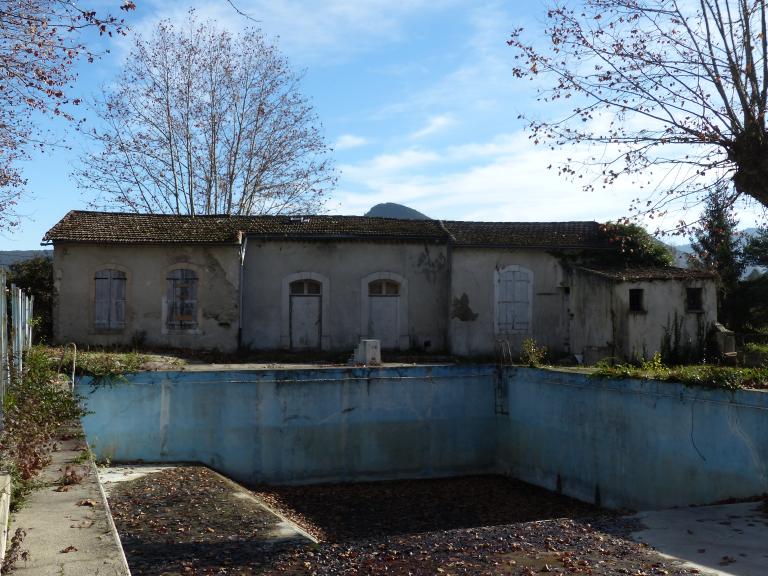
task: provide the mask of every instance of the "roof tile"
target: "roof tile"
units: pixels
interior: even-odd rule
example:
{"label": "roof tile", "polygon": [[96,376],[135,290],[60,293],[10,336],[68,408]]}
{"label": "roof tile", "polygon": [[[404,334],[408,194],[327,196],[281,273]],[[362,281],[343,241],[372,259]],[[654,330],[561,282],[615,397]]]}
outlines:
{"label": "roof tile", "polygon": [[185,216],[83,211],[71,211],[45,234],[44,242],[70,242],[135,244],[140,243],[184,244],[205,243],[238,244],[242,235],[297,240],[326,240],[341,239],[379,241],[408,241],[450,243],[460,246],[482,246],[560,248],[606,248],[606,242],[599,232],[600,226],[595,222],[473,222],[426,220],[413,220],[352,216],[319,215],[305,216]]}
{"label": "roof tile", "polygon": [[580,267],[579,270],[609,279],[620,281],[664,280],[671,279],[687,279],[691,280],[700,279],[715,279],[717,274],[707,271],[674,267],[649,267],[627,268],[606,268]]}

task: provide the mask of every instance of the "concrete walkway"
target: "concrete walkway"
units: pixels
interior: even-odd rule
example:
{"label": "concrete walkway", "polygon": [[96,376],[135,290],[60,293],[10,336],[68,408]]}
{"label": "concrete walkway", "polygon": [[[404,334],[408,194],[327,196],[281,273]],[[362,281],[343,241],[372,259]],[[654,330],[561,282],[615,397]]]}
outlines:
{"label": "concrete walkway", "polygon": [[631,534],[635,540],[649,544],[662,554],[682,560],[689,566],[700,570],[704,573],[722,576],[765,576],[768,572],[768,514],[760,510],[761,503],[734,504],[670,509],[666,510],[641,512],[635,516],[648,528]]}
{"label": "concrete walkway", "polygon": [[[14,574],[25,576],[131,576],[100,487],[93,462],[76,463],[81,454],[84,441],[81,437],[58,441],[59,449],[52,454],[52,461],[37,478],[42,487],[32,493],[19,512],[12,515],[9,533],[9,541],[18,527],[27,532],[20,549],[29,551],[29,559],[17,561]],[[66,471],[83,478],[78,483],[62,486],[61,479]]]}

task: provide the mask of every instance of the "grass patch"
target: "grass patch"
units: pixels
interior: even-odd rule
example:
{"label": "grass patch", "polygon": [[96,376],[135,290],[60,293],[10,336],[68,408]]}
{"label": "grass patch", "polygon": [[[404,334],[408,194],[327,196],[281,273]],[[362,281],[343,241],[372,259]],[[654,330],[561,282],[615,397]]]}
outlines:
{"label": "grass patch", "polygon": [[[125,352],[89,351],[78,351],[76,361],[76,374],[98,377],[111,376],[135,372],[141,369],[142,365],[147,361],[148,357],[135,351]],[[74,352],[72,348],[67,348],[62,355],[51,359],[61,366],[62,372],[68,372],[71,368]]]}
{"label": "grass patch", "polygon": [[743,349],[744,361],[745,365],[761,367],[768,366],[768,344],[764,344],[752,342],[745,344]]}
{"label": "grass patch", "polygon": [[687,386],[695,386],[708,388],[734,390],[743,389],[768,389],[768,367],[751,368],[705,365],[664,366],[657,354],[652,360],[642,362],[638,365],[626,364],[620,364],[612,366],[606,363],[598,364],[591,376],[597,378],[606,378],[621,379],[625,378],[650,379],[672,382],[681,383]]}

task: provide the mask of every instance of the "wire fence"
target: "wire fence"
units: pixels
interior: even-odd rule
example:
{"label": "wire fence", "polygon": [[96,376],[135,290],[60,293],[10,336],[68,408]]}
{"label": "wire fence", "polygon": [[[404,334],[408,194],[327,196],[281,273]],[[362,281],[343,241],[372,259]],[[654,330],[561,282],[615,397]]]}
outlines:
{"label": "wire fence", "polygon": [[0,398],[4,398],[6,390],[12,379],[20,377],[23,371],[24,352],[30,348],[32,344],[34,297],[28,295],[22,290],[13,284],[8,289],[7,284],[7,275],[4,270],[0,270]]}

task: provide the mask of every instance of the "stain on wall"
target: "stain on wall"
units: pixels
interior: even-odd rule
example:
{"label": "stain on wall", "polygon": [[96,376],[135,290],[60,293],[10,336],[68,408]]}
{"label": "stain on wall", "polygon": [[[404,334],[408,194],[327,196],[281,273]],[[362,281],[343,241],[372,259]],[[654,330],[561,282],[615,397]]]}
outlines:
{"label": "stain on wall", "polygon": [[478,313],[476,313],[471,309],[468,296],[465,291],[460,298],[453,298],[451,314],[451,317],[465,322],[474,321],[478,318]]}

